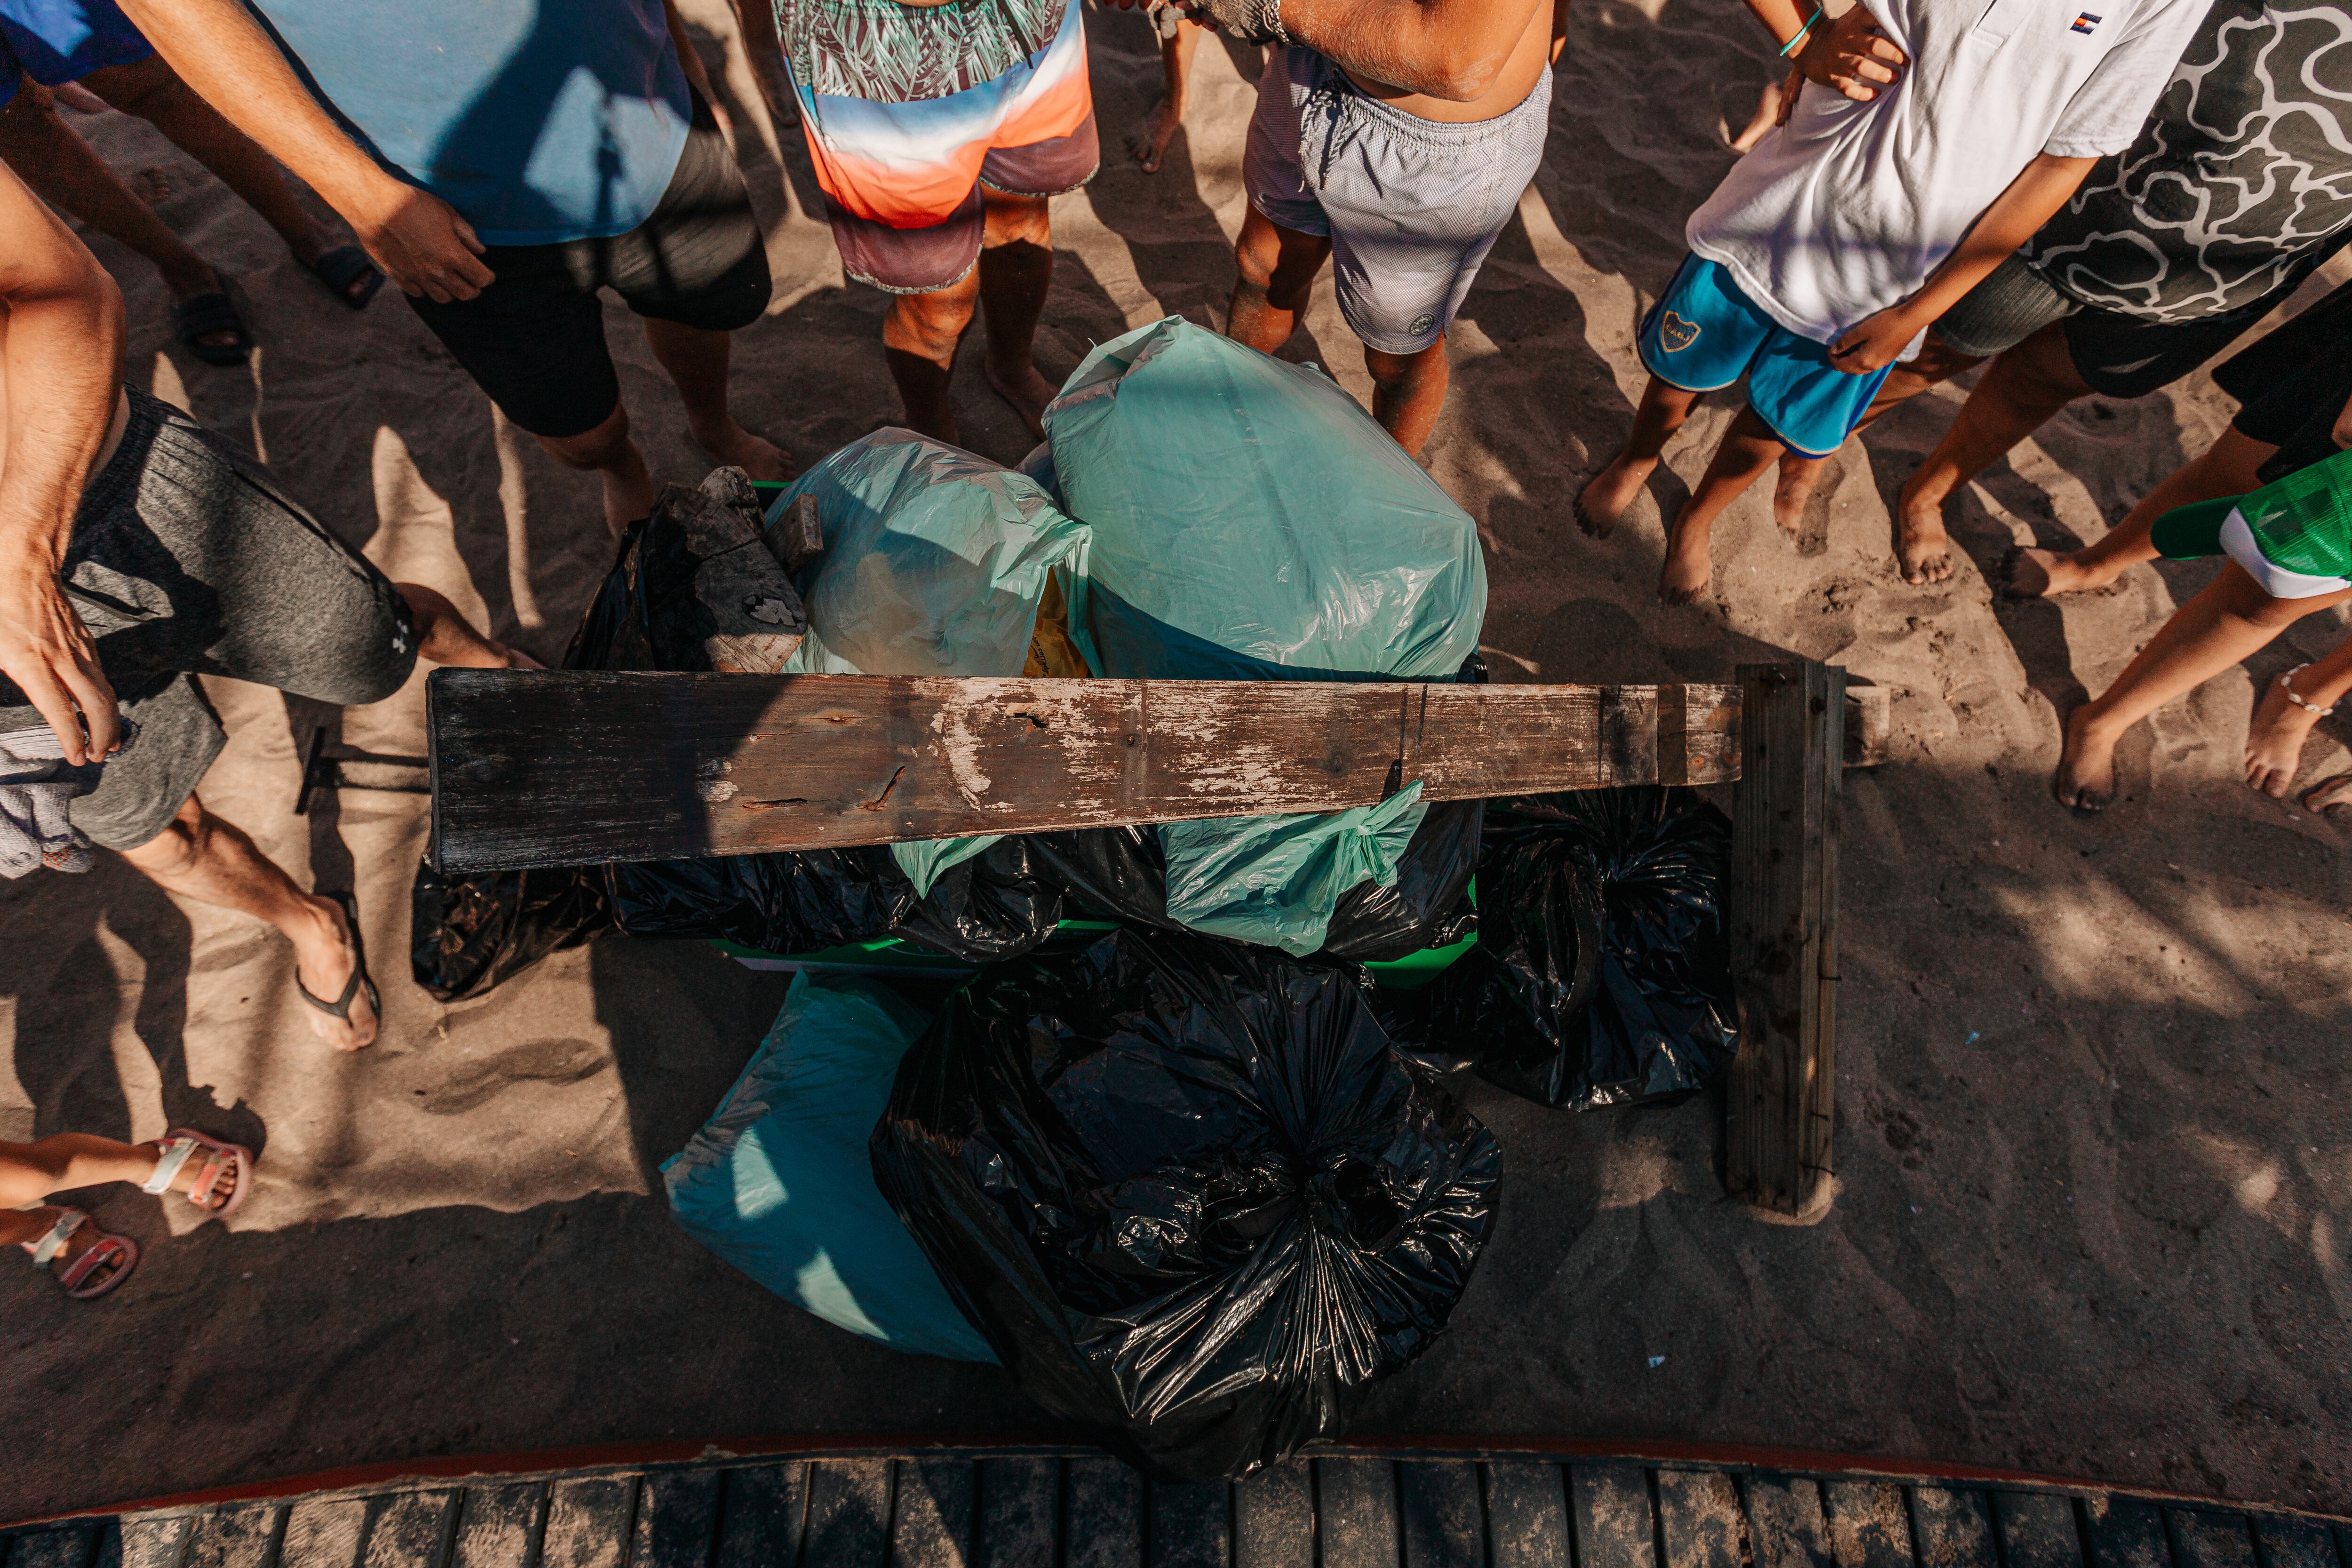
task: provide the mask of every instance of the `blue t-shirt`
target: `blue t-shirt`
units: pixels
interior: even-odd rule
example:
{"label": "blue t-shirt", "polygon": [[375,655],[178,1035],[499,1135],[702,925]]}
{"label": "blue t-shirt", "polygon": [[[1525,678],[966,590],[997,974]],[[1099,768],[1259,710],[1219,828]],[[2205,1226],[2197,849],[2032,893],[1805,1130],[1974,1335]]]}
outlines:
{"label": "blue t-shirt", "polygon": [[249,0],[320,100],[392,172],[449,203],[491,245],[541,244],[616,235],[636,226],[652,212],[675,172],[690,127],[691,100],[659,0]]}

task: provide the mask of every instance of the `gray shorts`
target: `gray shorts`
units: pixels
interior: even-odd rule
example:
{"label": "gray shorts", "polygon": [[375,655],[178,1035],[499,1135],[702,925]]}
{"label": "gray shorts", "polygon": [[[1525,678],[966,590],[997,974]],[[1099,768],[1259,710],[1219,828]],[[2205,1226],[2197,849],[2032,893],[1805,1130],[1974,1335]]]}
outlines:
{"label": "gray shorts", "polygon": [[2011,254],[1945,312],[1931,327],[1936,339],[1953,351],[1976,358],[1990,358],[2024,341],[2051,323],[2072,315],[2083,309],[2079,301],[2061,292],[2016,254]]}
{"label": "gray shorts", "polygon": [[1497,119],[1475,123],[1437,123],[1405,113],[1361,91],[1334,63],[1309,48],[1295,45],[1270,49],[1248,135],[1243,173],[1252,206],[1280,228],[1331,239],[1339,305],[1350,329],[1369,347],[1390,354],[1414,353],[1439,341],[1466,296],[1480,267],[1541,162],[1549,126],[1549,69],[1522,103]]}
{"label": "gray shorts", "polygon": [[[123,850],[160,836],[192,793],[226,741],[217,717],[192,678],[196,673],[226,676],[346,706],[383,700],[403,685],[415,661],[415,637],[406,603],[387,578],[284,494],[268,473],[169,405],[131,388],[130,417],[119,450],[85,488],[66,560],[67,592],[96,640],[101,666],[126,715],[140,725],[138,742],[107,763],[98,790],[71,803],[72,820],[95,844]],[[44,722],[14,683],[0,676],[0,732]]]}

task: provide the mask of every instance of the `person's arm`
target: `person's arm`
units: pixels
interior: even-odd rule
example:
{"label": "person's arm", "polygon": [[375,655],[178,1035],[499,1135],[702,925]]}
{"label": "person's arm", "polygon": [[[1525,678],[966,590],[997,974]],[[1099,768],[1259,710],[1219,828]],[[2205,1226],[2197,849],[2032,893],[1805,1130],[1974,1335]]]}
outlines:
{"label": "person's arm", "polygon": [[709,106],[723,130],[728,130],[725,111],[712,88],[705,65],[688,36],[674,0],[663,0],[666,26],[680,62],[681,69],[692,91]]}
{"label": "person's arm", "polygon": [[774,125],[781,130],[799,124],[801,106],[783,57],[772,0],[733,0],[744,48]]}
{"label": "person's arm", "polygon": [[1961,242],[1931,274],[1926,284],[1909,298],[1870,317],[1834,340],[1828,353],[1835,369],[1857,374],[1869,374],[1893,362],[1919,331],[1933,322],[2028,240],[2073,195],[2097,160],[2090,157],[2061,157],[2045,153],[2033,159],[1979,216]]}
{"label": "person's arm", "polygon": [[[183,79],[217,110],[299,176],[347,221],[375,263],[405,292],[442,301],[474,298],[493,279],[479,257],[484,247],[464,219],[441,200],[387,174],[341,131],[308,91],[269,37],[237,0],[122,0],[122,9]],[[412,68],[388,60],[386,68]]]}
{"label": "person's arm", "polygon": [[0,404],[5,404],[0,443],[0,668],[55,731],[67,761],[77,765],[116,749],[120,729],[114,695],[100,668],[94,641],[63,589],[60,574],[84,484],[109,435],[120,402],[125,317],[120,291],[88,250],[4,163],[0,166]]}

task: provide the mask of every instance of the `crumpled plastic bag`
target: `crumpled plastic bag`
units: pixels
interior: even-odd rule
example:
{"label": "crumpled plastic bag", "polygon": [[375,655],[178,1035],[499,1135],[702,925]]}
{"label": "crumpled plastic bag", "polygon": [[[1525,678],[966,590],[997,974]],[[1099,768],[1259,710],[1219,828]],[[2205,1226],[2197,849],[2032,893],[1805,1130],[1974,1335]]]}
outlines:
{"label": "crumpled plastic bag", "polygon": [[1317,1439],[1338,1439],[1359,1396],[1426,1350],[1460,1299],[1495,1222],[1502,1151],[1428,1072],[1398,1054],[1369,1007],[1360,973],[1208,939],[1119,931],[1075,952],[995,966],[964,990],[905,1059],[871,1145],[877,1183],[1022,1392],[1056,1415],[1086,1424],[1154,1468],[1193,1479],[1244,1476]]}
{"label": "crumpled plastic bag", "polygon": [[1297,957],[1320,952],[1342,895],[1360,886],[1394,887],[1399,863],[1426,814],[1416,782],[1377,805],[1323,815],[1162,824],[1160,834],[1168,868],[1166,903],[1191,930],[1273,946]]}
{"label": "crumpled plastic bag", "polygon": [[577,946],[614,924],[601,878],[577,868],[541,868],[446,879],[424,861],[412,885],[411,966],[415,984],[444,1004],[478,995],[555,952]]}
{"label": "crumpled plastic bag", "polygon": [[1479,944],[1429,989],[1425,1027],[1432,1045],[1457,1044],[1473,1057],[1482,1076],[1528,1099],[1571,1109],[1673,1102],[1687,1097],[1721,1074],[1736,1052],[1738,1034],[1724,904],[1731,829],[1724,816],[1686,787],[1641,786],[1521,797],[1489,804],[1479,869]]}
{"label": "crumpled plastic bag", "polygon": [[929,1015],[875,981],[797,974],[774,1024],[710,1120],[661,1169],[670,1205],[681,1227],[725,1260],[781,1297],[845,1330],[907,1352],[982,1363],[994,1360],[982,1338],[961,1315],[876,1186],[866,1144],[888,1098],[899,1060],[931,1022]]}

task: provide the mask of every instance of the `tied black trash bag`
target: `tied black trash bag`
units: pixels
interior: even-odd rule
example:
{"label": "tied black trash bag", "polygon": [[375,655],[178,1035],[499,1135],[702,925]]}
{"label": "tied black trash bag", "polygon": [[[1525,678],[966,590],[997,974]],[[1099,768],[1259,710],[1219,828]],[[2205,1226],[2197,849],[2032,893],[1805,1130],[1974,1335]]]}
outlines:
{"label": "tied black trash bag", "polygon": [[1053,1413],[1090,1426],[1156,1469],[1195,1479],[1244,1476],[1314,1441],[1338,1438],[1360,1394],[1418,1356],[1444,1327],[1493,1227],[1502,1158],[1493,1136],[1389,1042],[1355,973],[1205,938],[1118,931],[1069,953],[998,966],[961,992],[905,1059],[870,1145],[877,1184],[1023,1392]]}
{"label": "tied black trash bag", "polygon": [[1723,903],[1729,844],[1728,820],[1688,789],[1645,786],[1515,798],[1490,806],[1479,870],[1480,945],[1429,989],[1429,1042],[1467,1049],[1484,1078],[1530,1099],[1575,1110],[1678,1101],[1717,1077],[1736,1052],[1738,1031]]}
{"label": "tied black trash bag", "polygon": [[600,882],[572,868],[541,868],[448,879],[422,862],[412,888],[412,973],[417,984],[439,1001],[448,1003],[478,995],[554,952],[579,945],[614,922]]}

